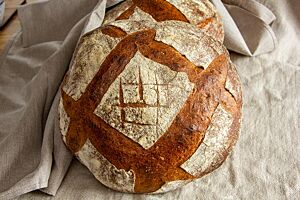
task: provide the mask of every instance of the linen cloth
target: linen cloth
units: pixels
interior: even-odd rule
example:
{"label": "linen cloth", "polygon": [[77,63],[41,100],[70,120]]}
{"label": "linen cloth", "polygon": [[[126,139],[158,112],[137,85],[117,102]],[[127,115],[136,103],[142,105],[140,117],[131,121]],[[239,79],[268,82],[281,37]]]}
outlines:
{"label": "linen cloth", "polygon": [[273,31],[269,25],[276,19],[275,15],[266,7],[262,4],[259,3],[254,0],[221,0],[210,0],[213,2],[221,16],[224,25],[225,33],[225,39],[224,43],[227,49],[249,56],[254,56],[270,52],[276,47],[277,41],[275,35]]}
{"label": "linen cloth", "polygon": [[[113,191],[101,185],[83,165],[74,160],[58,192],[57,190],[70,164],[72,157],[63,144],[58,130],[57,107],[57,91],[64,74],[72,58],[72,53],[83,30],[86,23],[90,16],[90,11],[98,4],[97,9],[107,2],[92,0],[87,1],[53,0],[26,6],[19,10],[23,31],[18,35],[4,54],[1,61],[0,72],[0,146],[1,153],[0,158],[0,199],[8,199],[33,190],[43,188],[46,193],[56,195],[53,199],[298,199],[300,194],[300,162],[297,154],[300,150],[299,126],[300,122],[300,105],[299,76],[300,66],[299,56],[300,49],[297,45],[299,41],[299,29],[300,16],[298,12],[300,4],[297,0],[286,2],[258,0],[273,11],[278,19],[271,25],[278,38],[278,48],[271,53],[253,57],[246,57],[232,53],[232,59],[238,65],[238,69],[244,88],[244,118],[241,136],[232,154],[220,168],[211,174],[174,192],[161,195],[140,195],[124,194]],[[251,46],[247,37],[243,38],[251,54],[255,55],[255,50],[267,46],[267,50],[256,52],[266,52],[271,50],[269,45],[262,45],[261,41],[270,41],[263,36]],[[234,8],[236,15],[241,12],[241,16],[249,16],[253,7],[247,10],[237,3],[242,1],[226,2],[225,8]],[[19,199],[49,199],[50,197],[42,193],[34,192],[19,197]],[[267,26],[271,21],[263,15],[255,15],[258,20]],[[59,1],[71,8],[66,10],[53,6],[55,1]],[[64,21],[64,16],[69,16],[67,23],[74,23],[68,27],[63,24],[57,25],[58,21]],[[33,13],[48,14],[46,18],[35,18]],[[45,3],[52,4],[52,11],[47,9],[43,10]],[[90,10],[84,9],[88,1]],[[65,13],[69,11],[77,14],[75,15]],[[252,29],[256,27],[253,23]],[[252,34],[257,32],[251,30]]]}

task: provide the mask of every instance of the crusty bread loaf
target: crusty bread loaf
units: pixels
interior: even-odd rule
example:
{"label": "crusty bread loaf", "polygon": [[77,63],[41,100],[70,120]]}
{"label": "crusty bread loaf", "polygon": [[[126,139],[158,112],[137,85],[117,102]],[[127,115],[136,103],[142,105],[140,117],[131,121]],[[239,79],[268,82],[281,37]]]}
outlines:
{"label": "crusty bread loaf", "polygon": [[175,189],[214,170],[221,165],[228,155],[239,136],[242,100],[240,82],[234,66],[230,61],[228,52],[222,44],[223,32],[217,13],[207,0],[130,0],[108,12],[104,26],[82,37],[74,55],[74,61],[64,80],[59,107],[61,133],[67,146],[102,184],[119,191],[139,193],[160,193]]}
{"label": "crusty bread loaf", "polygon": [[132,0],[128,0],[123,3],[108,12],[107,13],[103,24],[107,24],[111,22],[116,20],[128,18],[133,13],[135,8],[137,7],[144,11],[144,12],[151,13],[153,18],[157,21],[174,20],[179,20],[191,23],[200,28],[204,31],[210,36],[223,43],[224,37],[224,32],[222,23],[219,15],[216,11],[214,7],[209,0],[152,0],[148,1]]}

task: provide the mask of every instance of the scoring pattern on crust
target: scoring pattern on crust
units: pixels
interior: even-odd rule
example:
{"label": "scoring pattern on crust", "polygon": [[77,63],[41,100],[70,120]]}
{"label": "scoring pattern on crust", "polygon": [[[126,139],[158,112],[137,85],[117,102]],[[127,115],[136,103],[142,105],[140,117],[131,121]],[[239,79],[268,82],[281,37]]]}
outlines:
{"label": "scoring pattern on crust", "polygon": [[[184,22],[176,21],[168,21],[158,22],[149,15],[138,8],[135,8],[134,12],[128,19],[124,20],[119,20],[111,23],[111,25],[118,27],[128,33],[132,33],[141,30],[145,30],[151,28],[156,29],[156,35],[155,39],[169,45],[173,47],[197,66],[207,68],[214,58],[223,53],[227,52],[223,46],[219,44],[212,38],[208,36],[200,30],[196,28],[192,25]],[[188,45],[186,41],[193,44],[194,45]]]}
{"label": "scoring pattern on crust", "polygon": [[71,67],[72,70],[69,71],[67,77],[63,86],[63,90],[74,99],[78,100],[80,97],[99,69],[99,67],[103,62],[112,49],[119,43],[121,39],[119,38],[112,37],[108,35],[104,34],[101,31],[97,30],[93,32],[93,37],[89,37],[88,39],[83,38],[79,47],[76,54],[75,61]]}
{"label": "scoring pattern on crust", "polygon": [[78,159],[86,166],[99,181],[108,187],[117,190],[120,188],[127,192],[134,192],[134,174],[131,170],[126,172],[124,169],[118,169],[112,164],[102,155],[100,154],[90,141],[88,138],[81,150],[75,154]]}
{"label": "scoring pattern on crust", "polygon": [[205,134],[204,139],[199,147],[195,153],[184,163],[181,166],[184,170],[191,174],[195,176],[199,176],[207,173],[213,166],[220,165],[219,162],[223,162],[224,159],[222,153],[225,150],[229,148],[230,142],[230,129],[233,121],[233,117],[220,105],[219,105],[214,113],[210,124]]}
{"label": "scoring pattern on crust", "polygon": [[103,97],[99,105],[96,109],[94,113],[100,117],[106,122],[148,150],[165,132],[169,127],[190,94],[193,88],[193,84],[189,82],[187,75],[182,72],[171,71],[167,66],[157,63],[145,57],[138,51],[126,66],[123,72],[117,77]]}
{"label": "scoring pattern on crust", "polygon": [[214,7],[209,0],[153,0],[149,1],[141,0],[127,0],[121,4],[117,7],[109,11],[106,15],[104,20],[104,24],[110,23],[116,20],[127,19],[133,14],[135,9],[139,8],[148,13],[153,15],[152,17],[156,18],[158,21],[175,20],[187,22],[192,23],[190,24],[195,25],[202,30],[208,35],[221,42],[223,42],[224,38],[224,31],[220,16],[219,15]]}
{"label": "scoring pattern on crust", "polygon": [[[145,9],[142,4],[121,16],[129,18],[110,23],[104,27],[84,36],[79,45],[77,54],[72,67],[65,79],[62,91],[62,100],[60,106],[60,112],[61,129],[65,142],[69,148],[90,170],[99,180],[109,187],[122,191],[142,193],[163,192],[174,189],[217,168],[225,159],[237,138],[240,124],[241,92],[238,78],[234,69],[229,60],[228,53],[222,44],[211,38],[192,25],[181,21],[164,21],[160,15],[151,16],[145,12]],[[166,118],[165,123],[161,131],[147,129],[147,133],[139,130],[148,126],[153,119],[157,119],[157,94],[162,88],[157,87],[156,92],[152,90],[159,82],[148,83],[154,70],[154,75],[166,78],[176,77],[168,82],[179,88],[177,93],[169,89],[167,97],[173,97],[172,103],[161,118]],[[129,121],[139,125],[131,130],[125,128],[124,123]],[[92,52],[96,55],[104,50],[104,57],[100,59],[85,52]],[[105,49],[97,49],[102,42],[101,34],[109,40],[103,41]],[[102,169],[111,170],[112,174],[105,174],[98,171]],[[210,158],[203,158],[207,150],[213,153]],[[211,147],[203,149],[203,141],[207,143],[211,142]],[[202,166],[190,164],[200,158]],[[152,105],[154,109],[141,109],[141,107]],[[119,114],[113,113],[113,107],[119,109]],[[102,163],[106,163],[110,168],[103,168]],[[91,70],[89,64],[93,64]],[[168,17],[172,17],[169,12]],[[219,138],[218,133],[222,133]]]}
{"label": "scoring pattern on crust", "polygon": [[189,20],[191,24],[195,25],[202,30],[207,34],[217,40],[221,42],[223,42],[224,38],[224,32],[222,23],[220,17],[217,12],[216,10],[209,0],[192,0],[194,1],[188,0],[166,0],[178,8],[187,18]]}

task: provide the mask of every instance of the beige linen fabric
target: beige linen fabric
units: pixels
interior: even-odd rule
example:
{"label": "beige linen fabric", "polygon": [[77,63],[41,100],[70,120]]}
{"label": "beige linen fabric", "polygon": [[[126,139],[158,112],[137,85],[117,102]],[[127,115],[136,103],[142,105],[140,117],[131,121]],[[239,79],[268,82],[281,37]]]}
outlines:
{"label": "beige linen fabric", "polygon": [[249,56],[255,56],[266,53],[270,52],[276,47],[277,41],[274,33],[270,26],[276,18],[275,16],[268,8],[254,0],[223,0],[221,3],[221,0],[211,0],[214,4],[219,12],[222,18],[224,24],[225,34],[225,38],[224,43],[226,47],[230,50]]}
{"label": "beige linen fabric", "polygon": [[[93,24],[91,29],[83,29],[90,16],[99,16],[95,20],[101,21],[101,15],[88,14],[96,6],[95,12],[103,13],[105,2],[96,0],[52,0],[34,5],[28,5],[19,10],[23,31],[14,40],[3,55],[0,66],[0,199],[9,199],[33,190],[43,188],[46,193],[56,195],[52,197],[40,192],[32,192],[17,198],[18,199],[119,199],[212,199],[300,199],[300,131],[300,49],[299,45],[300,39],[300,4],[298,0],[281,1],[258,0],[267,7],[241,0],[226,0],[226,6],[215,0],[224,10],[220,9],[225,21],[235,22],[225,26],[225,30],[233,30],[225,34],[232,36],[226,40],[234,44],[235,51],[249,55],[260,55],[254,58],[232,53],[232,60],[238,67],[244,91],[243,125],[240,138],[232,154],[220,168],[211,174],[176,191],[160,195],[142,195],[124,194],[113,191],[100,184],[87,169],[74,159],[66,175],[72,157],[63,144],[58,130],[57,109],[58,89],[63,76],[69,65],[73,51],[82,31],[91,30],[98,25]],[[263,30],[271,31],[270,22],[278,40],[277,48],[271,53],[261,54],[272,50],[273,33],[267,33]],[[266,8],[270,9],[278,19],[272,23],[274,18]],[[242,28],[243,19],[247,21],[246,26]],[[108,1],[109,6],[117,1]],[[35,17],[38,13],[41,18]],[[257,20],[250,23],[252,19]]]}
{"label": "beige linen fabric", "polygon": [[[60,136],[57,110],[59,94],[57,92],[64,75],[68,67],[78,40],[91,11],[97,4],[103,2],[98,0],[80,0],[76,1],[68,0],[52,0],[24,6],[18,10],[22,27],[22,32],[17,34],[15,38],[9,45],[3,54],[0,63],[0,175],[0,199],[9,199],[31,191],[43,188],[44,193],[55,195],[64,177],[72,159],[72,156],[63,143]],[[67,21],[59,21],[65,17]],[[61,9],[68,7],[71,9]]]}

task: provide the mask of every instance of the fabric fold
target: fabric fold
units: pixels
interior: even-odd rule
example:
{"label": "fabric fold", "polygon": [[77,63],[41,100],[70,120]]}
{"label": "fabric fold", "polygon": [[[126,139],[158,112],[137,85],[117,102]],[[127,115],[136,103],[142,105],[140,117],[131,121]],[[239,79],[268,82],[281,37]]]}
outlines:
{"label": "fabric fold", "polygon": [[[233,17],[236,25],[237,25],[239,31],[243,38],[248,49],[252,53],[248,56],[255,56],[267,53],[272,51],[275,49],[277,41],[275,34],[271,28],[269,24],[267,24],[261,19],[257,17],[252,13],[240,7],[233,5],[225,5],[229,12],[231,17]],[[238,49],[234,51],[239,52]]]}
{"label": "fabric fold", "polygon": [[82,0],[71,1],[69,0],[49,0],[47,1],[42,1],[22,6],[18,9],[18,13],[20,20],[22,28],[22,37],[23,47],[28,47],[40,43],[52,41],[63,41],[69,32],[76,24],[79,21],[89,13],[90,13],[100,0],[88,0],[90,1]]}
{"label": "fabric fold", "polygon": [[276,21],[276,17],[271,10],[266,7],[266,6],[254,0],[222,0],[223,3],[226,4],[232,5],[243,8],[244,9],[248,11],[254,15],[258,18],[259,18],[267,24],[271,24],[275,19]]}
{"label": "fabric fold", "polygon": [[220,0],[211,0],[216,7],[222,18],[224,24],[225,34],[225,38],[224,43],[226,47],[230,50],[244,55],[251,56],[255,56],[270,52],[275,49],[277,40],[273,31],[270,26],[270,25],[276,18],[274,14],[265,6],[253,0],[223,0],[223,2]]}
{"label": "fabric fold", "polygon": [[83,30],[82,35],[87,33],[101,26],[102,23],[105,15],[105,11],[107,3],[107,1],[105,0],[101,1],[99,1],[99,2],[95,7],[90,16],[88,21]]}
{"label": "fabric fold", "polygon": [[[72,156],[62,143],[57,122],[57,105],[54,99],[71,59],[76,45],[87,18],[88,17],[84,17],[73,27],[67,35],[64,41],[54,41],[37,44],[26,48],[22,48],[22,43],[21,34],[18,35],[12,47],[8,52],[6,57],[1,61],[0,90],[3,94],[0,97],[0,150],[6,154],[0,154],[1,165],[0,178],[1,182],[6,184],[0,184],[0,199],[9,199],[31,191],[47,187],[44,191],[49,194],[55,194],[67,170],[72,159]],[[11,97],[15,100],[4,101]]]}

